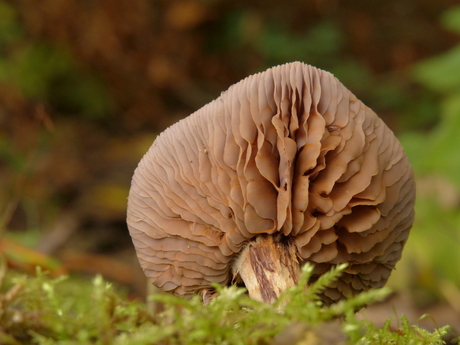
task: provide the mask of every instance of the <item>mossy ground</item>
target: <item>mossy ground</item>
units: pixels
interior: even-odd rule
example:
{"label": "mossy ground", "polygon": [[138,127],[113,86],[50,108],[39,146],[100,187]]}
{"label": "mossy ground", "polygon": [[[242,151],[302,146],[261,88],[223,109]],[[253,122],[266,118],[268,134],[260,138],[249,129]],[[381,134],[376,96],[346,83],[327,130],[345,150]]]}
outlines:
{"label": "mossy ground", "polygon": [[391,329],[389,320],[381,329],[368,321],[358,321],[355,317],[355,311],[367,304],[381,300],[389,293],[388,289],[373,290],[328,307],[322,305],[316,294],[339,276],[344,267],[338,267],[325,275],[308,289],[303,289],[312,270],[310,266],[304,267],[300,284],[287,292],[272,306],[248,299],[244,289],[234,287],[216,287],[221,294],[205,307],[198,297],[188,300],[167,294],[154,294],[149,298],[163,310],[150,314],[145,303],[138,301],[130,301],[115,287],[98,276],[87,282],[66,277],[52,278],[38,269],[35,276],[28,276],[7,270],[3,264],[0,270],[0,344],[40,344],[44,345],[59,344],[163,344],[311,344],[443,344],[443,338],[449,331],[448,325],[431,332],[410,324],[405,317],[401,317],[399,329]]}

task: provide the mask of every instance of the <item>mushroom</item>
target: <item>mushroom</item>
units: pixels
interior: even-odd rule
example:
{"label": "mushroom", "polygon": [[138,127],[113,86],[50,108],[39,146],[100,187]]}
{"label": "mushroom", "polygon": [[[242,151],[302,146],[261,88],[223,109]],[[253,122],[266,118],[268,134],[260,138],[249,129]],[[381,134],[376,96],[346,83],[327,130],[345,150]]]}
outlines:
{"label": "mushroom", "polygon": [[158,136],[135,170],[128,200],[127,223],[143,270],[152,283],[163,290],[185,297],[200,293],[206,303],[214,295],[212,283],[227,285],[237,282],[245,285],[251,298],[272,304],[282,291],[297,283],[301,266],[308,262],[314,264],[313,281],[333,266],[348,262],[348,267],[339,280],[324,291],[321,297],[327,304],[370,288],[383,287],[399,259],[413,222],[415,193],[413,173],[402,147],[392,132],[375,113],[361,102],[330,73],[299,62],[294,62],[272,68],[249,77],[232,86],[219,97],[191,115],[171,126]]}

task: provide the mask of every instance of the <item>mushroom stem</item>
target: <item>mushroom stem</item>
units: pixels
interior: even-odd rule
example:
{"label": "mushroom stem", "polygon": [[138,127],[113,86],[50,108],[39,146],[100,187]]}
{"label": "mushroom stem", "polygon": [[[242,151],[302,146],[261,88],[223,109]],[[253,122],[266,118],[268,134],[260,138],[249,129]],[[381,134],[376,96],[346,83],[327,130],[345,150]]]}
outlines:
{"label": "mushroom stem", "polygon": [[300,266],[297,257],[297,250],[291,238],[276,233],[276,235],[259,235],[246,246],[239,256],[233,267],[234,276],[238,275],[243,281],[250,297],[255,300],[271,303],[275,302],[282,292],[288,288],[295,286],[299,280],[300,270]]}

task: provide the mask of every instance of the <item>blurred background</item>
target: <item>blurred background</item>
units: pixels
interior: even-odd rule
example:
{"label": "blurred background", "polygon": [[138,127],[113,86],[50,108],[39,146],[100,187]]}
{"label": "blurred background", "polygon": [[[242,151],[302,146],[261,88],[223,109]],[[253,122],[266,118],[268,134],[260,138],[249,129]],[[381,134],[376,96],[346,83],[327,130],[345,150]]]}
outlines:
{"label": "blurred background", "polygon": [[38,263],[57,275],[63,272],[86,275],[101,272],[106,278],[128,286],[133,296],[144,296],[146,287],[145,280],[137,262],[125,222],[126,202],[132,174],[138,162],[159,132],[215,98],[232,84],[249,75],[282,63],[299,60],[332,72],[360,99],[375,111],[400,138],[415,169],[418,187],[417,216],[408,244],[389,284],[397,291],[387,303],[368,310],[365,317],[408,315],[413,319],[427,312],[435,317],[429,324],[460,326],[460,8],[457,0],[347,0],[299,0],[270,2],[257,0],[68,0],[54,1],[0,0],[0,249],[11,267],[31,272]]}

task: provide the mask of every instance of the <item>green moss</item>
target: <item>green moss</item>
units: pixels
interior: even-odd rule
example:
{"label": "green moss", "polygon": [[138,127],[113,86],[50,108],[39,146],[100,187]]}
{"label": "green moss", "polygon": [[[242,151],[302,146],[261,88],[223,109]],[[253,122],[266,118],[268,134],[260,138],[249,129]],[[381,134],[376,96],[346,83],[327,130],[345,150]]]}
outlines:
{"label": "green moss", "polygon": [[162,311],[153,315],[149,314],[144,303],[128,300],[111,285],[98,276],[91,282],[75,281],[67,277],[51,278],[38,269],[36,276],[32,277],[9,272],[3,277],[6,270],[4,266],[0,270],[0,344],[140,344],[271,344],[290,330],[294,325],[302,330],[294,344],[317,337],[318,331],[327,332],[331,319],[340,322],[339,335],[350,344],[443,344],[442,337],[449,331],[447,326],[431,332],[410,325],[407,319],[402,316],[400,329],[396,331],[390,329],[390,320],[381,329],[366,321],[357,321],[354,316],[356,310],[371,302],[383,299],[388,293],[388,289],[372,290],[328,307],[322,305],[316,294],[340,275],[345,266],[340,266],[325,275],[308,289],[303,289],[312,271],[311,266],[305,266],[299,286],[286,291],[274,306],[250,300],[242,288],[215,286],[220,294],[205,307],[198,297],[187,300],[168,294],[156,294],[149,298],[162,306]]}

